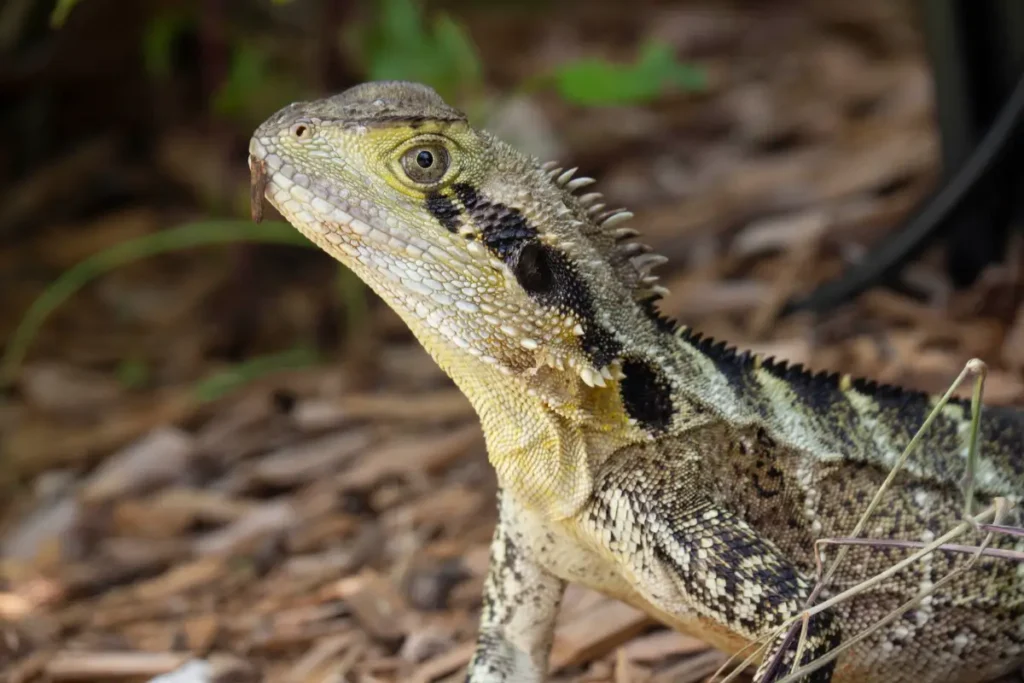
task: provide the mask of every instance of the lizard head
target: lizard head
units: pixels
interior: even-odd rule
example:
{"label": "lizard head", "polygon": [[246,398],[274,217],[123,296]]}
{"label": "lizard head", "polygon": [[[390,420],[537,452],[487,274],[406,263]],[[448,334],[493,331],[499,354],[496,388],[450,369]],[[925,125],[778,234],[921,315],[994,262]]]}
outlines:
{"label": "lizard head", "polygon": [[459,382],[461,373],[480,374],[481,363],[551,404],[581,407],[580,394],[613,387],[623,376],[623,330],[631,331],[630,344],[651,324],[643,305],[659,294],[649,268],[662,261],[640,244],[622,242],[637,233],[621,226],[631,215],[623,211],[605,211],[600,194],[577,192],[594,181],[537,162],[487,133],[471,127],[464,116],[425,86],[400,81],[361,84],[329,99],[291,104],[260,125],[250,143],[255,218],[264,196],[300,231],[366,281],[408,324],[433,357]]}

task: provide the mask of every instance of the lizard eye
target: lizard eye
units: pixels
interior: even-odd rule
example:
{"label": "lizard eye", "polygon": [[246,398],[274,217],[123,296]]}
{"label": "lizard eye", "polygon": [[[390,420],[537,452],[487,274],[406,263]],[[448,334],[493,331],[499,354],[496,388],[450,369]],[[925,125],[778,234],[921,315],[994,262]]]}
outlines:
{"label": "lizard eye", "polygon": [[421,184],[435,184],[444,176],[450,165],[450,157],[447,150],[440,145],[425,145],[411,148],[402,155],[401,164],[406,175],[414,182]]}

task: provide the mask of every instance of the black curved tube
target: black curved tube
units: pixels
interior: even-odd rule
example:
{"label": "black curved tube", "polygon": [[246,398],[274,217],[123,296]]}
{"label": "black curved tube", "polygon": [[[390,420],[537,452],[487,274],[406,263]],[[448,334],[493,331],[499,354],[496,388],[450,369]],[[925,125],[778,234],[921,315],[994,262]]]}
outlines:
{"label": "black curved tube", "polygon": [[805,297],[791,299],[782,310],[782,316],[805,310],[820,313],[834,308],[858,295],[897,270],[918,250],[939,233],[943,224],[997,164],[1024,123],[1024,76],[1022,74],[988,131],[966,161],[938,192],[913,216],[904,228],[837,279],[823,284]]}

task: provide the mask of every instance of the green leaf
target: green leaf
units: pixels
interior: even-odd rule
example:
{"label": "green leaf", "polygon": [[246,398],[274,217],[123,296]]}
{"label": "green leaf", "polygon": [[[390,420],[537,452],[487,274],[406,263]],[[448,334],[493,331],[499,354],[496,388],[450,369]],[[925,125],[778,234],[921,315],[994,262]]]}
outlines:
{"label": "green leaf", "polygon": [[632,104],[652,101],[670,91],[685,91],[702,89],[707,86],[704,71],[691,65],[678,63],[669,45],[652,41],[642,47],[637,61],[633,64],[618,64],[599,59],[584,59],[564,64],[557,68],[551,76],[557,91],[567,101],[583,105],[611,105]]}
{"label": "green leaf", "polygon": [[423,29],[423,21],[420,9],[414,0],[381,0],[381,31],[383,41],[387,43],[394,49],[399,49],[413,54],[421,52],[427,42],[427,37]]}
{"label": "green leaf", "polygon": [[68,16],[74,7],[78,4],[79,0],[57,0],[51,13],[50,18],[50,25],[54,28],[59,28],[63,26]]}
{"label": "green leaf", "polygon": [[234,47],[227,76],[215,95],[213,101],[214,112],[225,115],[234,115],[244,111],[251,95],[267,81],[268,73],[268,58],[263,52],[244,44]]}
{"label": "green leaf", "polygon": [[348,41],[358,45],[365,61],[366,74],[369,80],[408,80],[422,82],[434,88],[446,99],[455,100],[465,92],[478,90],[482,82],[482,67],[477,51],[465,29],[448,15],[440,13],[429,26],[417,1],[413,0],[379,0],[376,21],[371,26],[347,32]]}
{"label": "green leaf", "polygon": [[36,335],[48,317],[78,291],[92,280],[125,264],[158,254],[208,245],[247,242],[271,243],[310,246],[308,240],[286,223],[267,221],[257,224],[246,221],[221,220],[192,223],[125,242],[89,257],[61,274],[33,303],[23,317],[7,344],[0,362],[0,388],[13,382],[18,369]]}
{"label": "green leaf", "polygon": [[256,357],[215,373],[198,383],[194,389],[199,400],[205,402],[214,400],[250,382],[285,370],[302,368],[314,365],[320,358],[315,349],[305,346],[299,346],[286,351]]}
{"label": "green leaf", "polygon": [[212,98],[212,108],[214,112],[245,127],[255,127],[266,115],[266,111],[275,111],[288,102],[304,99],[309,93],[304,90],[305,84],[295,77],[275,69],[270,56],[261,46],[243,42],[233,45],[227,75]]}
{"label": "green leaf", "polygon": [[194,21],[194,17],[179,11],[168,11],[156,15],[145,27],[142,40],[143,61],[148,75],[160,78],[166,78],[171,74],[172,64],[172,49],[175,38]]}
{"label": "green leaf", "polygon": [[451,67],[451,76],[454,81],[453,86],[473,87],[481,83],[483,79],[483,73],[481,61],[474,44],[465,28],[446,14],[442,14],[436,19],[434,33],[437,49]]}

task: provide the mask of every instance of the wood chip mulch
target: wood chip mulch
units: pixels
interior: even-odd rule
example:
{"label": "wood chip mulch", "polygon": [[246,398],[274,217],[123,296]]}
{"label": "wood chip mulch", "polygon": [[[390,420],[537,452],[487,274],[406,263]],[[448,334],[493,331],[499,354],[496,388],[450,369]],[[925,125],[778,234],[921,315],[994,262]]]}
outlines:
{"label": "wood chip mulch", "polygon": [[[312,252],[282,257],[255,252],[166,256],[118,270],[89,287],[49,323],[19,377],[17,396],[0,405],[0,680],[12,683],[43,681],[144,681],[201,658],[221,681],[420,683],[460,681],[472,650],[493,523],[495,481],[471,407],[386,309],[372,301],[358,334],[328,333],[328,360],[251,381],[208,401],[195,392],[196,380],[224,367],[238,338],[258,340],[264,351],[321,333],[324,319],[340,320],[332,267]],[[611,201],[632,207],[648,243],[671,258],[663,311],[720,338],[817,368],[837,369],[941,392],[971,356],[989,362],[988,401],[1024,404],[1024,259],[1019,239],[1005,265],[990,268],[967,292],[950,289],[938,254],[929,254],[906,272],[921,298],[876,289],[826,320],[776,318],[784,299],[837,273],[895,225],[936,184],[938,159],[929,77],[919,37],[904,15],[891,16],[892,2],[822,2],[762,24],[753,3],[646,9],[639,30],[683,46],[710,69],[710,92],[646,108],[578,111],[544,101],[531,105],[570,158],[599,179]],[[667,631],[633,608],[573,586],[566,595],[555,636],[553,666],[556,683],[683,683],[706,680],[725,658],[693,638]],[[101,246],[173,225],[182,212],[136,205],[78,225],[0,250],[4,270],[33,259],[47,277],[27,273],[0,296],[0,330],[5,336],[49,277]],[[553,19],[536,52],[565,50],[565,24]],[[168,135],[168,146],[201,161],[204,146],[180,131]],[[231,171],[236,192],[244,197],[247,171],[241,162]],[[525,64],[496,66],[496,79],[533,66]],[[133,358],[149,370],[132,382]],[[620,21],[610,9],[589,21]],[[102,145],[92,155],[110,163]],[[170,161],[158,173],[175,175]]]}

